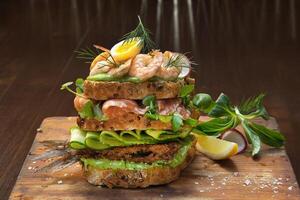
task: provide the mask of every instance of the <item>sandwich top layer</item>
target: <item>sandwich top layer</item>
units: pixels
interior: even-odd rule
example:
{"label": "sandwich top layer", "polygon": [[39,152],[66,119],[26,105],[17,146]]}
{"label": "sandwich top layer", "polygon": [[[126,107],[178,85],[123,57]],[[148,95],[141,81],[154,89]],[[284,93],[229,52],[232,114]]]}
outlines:
{"label": "sandwich top layer", "polygon": [[[88,80],[101,81],[118,81],[122,82],[124,81],[137,83],[146,81],[151,80],[163,80],[172,81],[185,78],[189,74],[190,70],[190,62],[188,58],[183,54],[167,51],[163,53],[158,50],[153,50],[148,53],[144,54],[139,54],[139,52],[135,52],[125,58],[121,59],[115,57],[111,51],[105,51],[96,57],[91,64],[90,69],[90,74],[87,78]],[[124,48],[126,48],[126,42],[123,42]]]}

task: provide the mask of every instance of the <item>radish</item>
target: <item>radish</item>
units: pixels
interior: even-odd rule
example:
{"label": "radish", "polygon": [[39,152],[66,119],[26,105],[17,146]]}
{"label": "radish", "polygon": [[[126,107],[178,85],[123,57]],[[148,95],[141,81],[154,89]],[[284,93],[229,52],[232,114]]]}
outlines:
{"label": "radish", "polygon": [[246,150],[247,146],[247,141],[245,137],[241,132],[236,129],[231,129],[227,131],[220,136],[221,139],[236,143],[238,144],[238,153],[240,153]]}

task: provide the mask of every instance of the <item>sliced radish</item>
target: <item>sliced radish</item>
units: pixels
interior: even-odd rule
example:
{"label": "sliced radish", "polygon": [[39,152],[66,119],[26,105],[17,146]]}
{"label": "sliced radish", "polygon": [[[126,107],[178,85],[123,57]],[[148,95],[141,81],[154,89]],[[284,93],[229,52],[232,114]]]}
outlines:
{"label": "sliced radish", "polygon": [[236,129],[230,129],[221,135],[220,138],[227,141],[233,142],[238,144],[238,153],[240,153],[246,150],[247,146],[247,141],[245,137],[241,132]]}
{"label": "sliced radish", "polygon": [[186,63],[187,65],[186,67],[182,67],[181,71],[178,77],[180,78],[184,78],[188,76],[189,75],[191,71],[191,67],[189,59],[183,54],[179,54],[182,56],[182,63]]}
{"label": "sliced radish", "polygon": [[178,76],[179,78],[183,78],[187,77],[190,73],[191,69],[190,67],[182,67],[182,69],[179,75]]}

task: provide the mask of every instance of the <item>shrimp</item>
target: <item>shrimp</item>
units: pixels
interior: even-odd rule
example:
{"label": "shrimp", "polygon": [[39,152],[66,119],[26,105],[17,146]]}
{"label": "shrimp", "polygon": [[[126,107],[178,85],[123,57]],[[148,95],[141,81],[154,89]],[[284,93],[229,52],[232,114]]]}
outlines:
{"label": "shrimp", "polygon": [[177,53],[173,53],[169,51],[165,51],[163,55],[163,61],[162,65],[161,65],[156,73],[156,76],[165,80],[175,80],[181,72],[182,68],[177,66],[169,66],[170,62],[171,59],[175,56],[180,55]]}
{"label": "shrimp", "polygon": [[147,80],[154,76],[162,64],[163,62],[163,56],[161,52],[155,51],[151,53],[153,56],[146,54],[139,54],[133,59],[132,64],[130,68],[129,73],[130,76],[134,76],[139,78],[143,81]]}
{"label": "shrimp", "polygon": [[74,105],[75,109],[79,112],[82,111],[83,108],[85,104],[89,101],[88,98],[84,98],[80,96],[76,96],[74,99]]}
{"label": "shrimp", "polygon": [[101,73],[107,73],[113,66],[113,64],[105,60],[103,60],[98,62],[97,62],[93,68],[91,70],[89,75],[93,75]]}
{"label": "shrimp", "polygon": [[117,77],[121,77],[127,74],[131,66],[131,63],[132,59],[127,60],[125,63],[124,63],[119,66],[120,67],[115,67],[111,68],[108,72],[108,74],[113,76],[114,77],[119,78]]}
{"label": "shrimp", "polygon": [[97,56],[93,61],[90,66],[90,70],[92,70],[96,65],[97,64],[102,61],[106,61],[109,56],[109,53],[107,52],[103,52]]}

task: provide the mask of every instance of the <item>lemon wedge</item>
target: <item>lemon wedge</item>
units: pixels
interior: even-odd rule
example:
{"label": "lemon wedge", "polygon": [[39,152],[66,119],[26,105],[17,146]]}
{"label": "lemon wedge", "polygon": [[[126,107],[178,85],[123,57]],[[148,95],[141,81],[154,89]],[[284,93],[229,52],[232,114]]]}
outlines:
{"label": "lemon wedge", "polygon": [[223,140],[217,138],[212,136],[199,135],[195,136],[197,137],[196,149],[210,158],[214,160],[217,160],[226,159],[238,153],[238,144],[231,142]]}
{"label": "lemon wedge", "polygon": [[131,58],[132,58],[138,54],[139,54],[142,48],[141,42],[142,42],[137,36],[136,38],[132,38],[132,40],[128,41],[125,42],[124,40],[118,43],[113,46],[110,52],[112,56],[116,62],[123,62]]}

